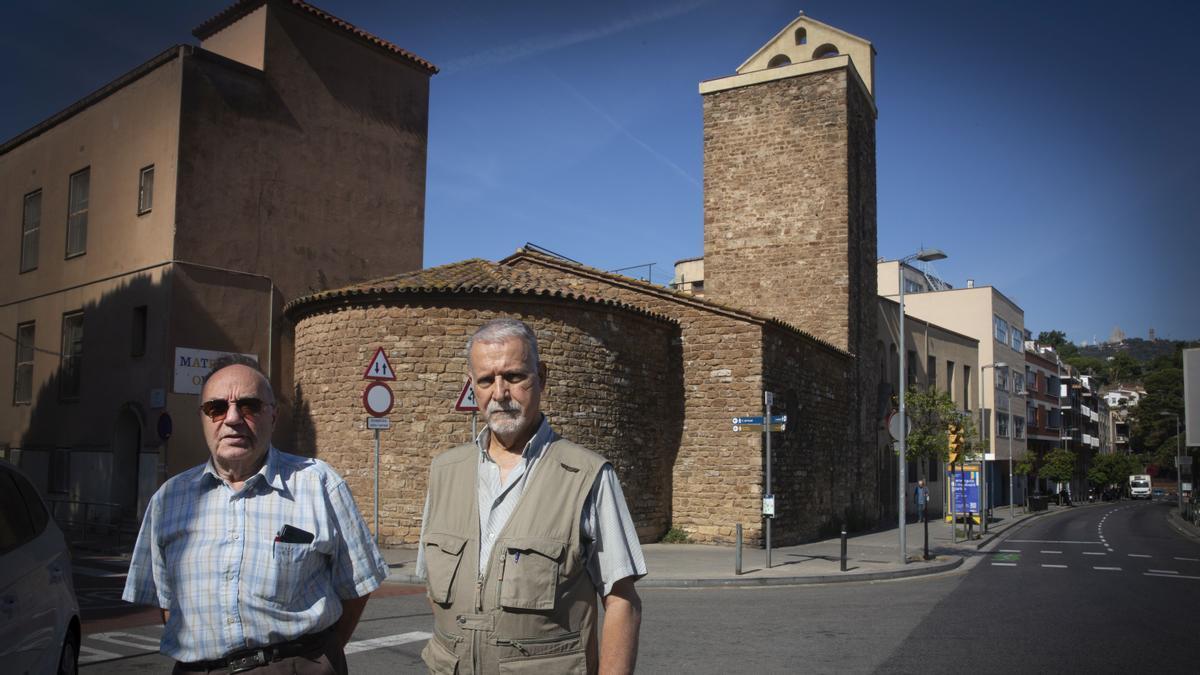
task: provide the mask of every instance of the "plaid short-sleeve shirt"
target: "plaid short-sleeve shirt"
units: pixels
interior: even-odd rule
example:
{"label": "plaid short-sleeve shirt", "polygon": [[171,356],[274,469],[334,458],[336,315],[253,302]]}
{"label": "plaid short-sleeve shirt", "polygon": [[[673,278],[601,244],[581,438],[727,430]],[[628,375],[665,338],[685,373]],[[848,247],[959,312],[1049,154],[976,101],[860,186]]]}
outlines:
{"label": "plaid short-sleeve shirt", "polygon": [[[214,472],[210,461],[167,480],[150,501],[134,551],[122,599],[129,602],[156,606],[171,611],[160,645],[161,653],[183,662],[217,659],[233,651],[286,641],[330,627],[341,615],[342,599],[358,598],[376,589],[388,575],[388,568],[356,506],[348,486],[332,468],[318,460],[283,453],[272,447],[263,468],[236,492]],[[276,539],[285,524],[301,532],[282,541]]]}

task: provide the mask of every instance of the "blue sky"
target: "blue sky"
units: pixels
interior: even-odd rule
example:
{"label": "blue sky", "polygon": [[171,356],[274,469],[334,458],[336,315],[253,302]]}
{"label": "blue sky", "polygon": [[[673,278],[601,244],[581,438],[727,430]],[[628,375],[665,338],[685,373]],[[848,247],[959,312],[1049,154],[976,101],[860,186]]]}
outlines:
{"label": "blue sky", "polygon": [[[701,81],[727,75],[801,11],[875,43],[878,118],[879,254],[890,259],[932,245],[950,254],[932,270],[956,286],[991,283],[1023,307],[1027,329],[1063,329],[1075,342],[1105,339],[1116,325],[1131,336],[1200,339],[1200,138],[1194,124],[1200,104],[1194,40],[1200,3],[1148,0],[1135,5],[1095,2],[892,2],[721,0],[570,2],[363,2],[324,0],[315,4],[440,66],[432,84],[424,264],[431,266],[471,257],[500,259],[528,241],[602,269],[654,263],[653,280],[668,282],[673,261],[702,254]],[[9,138],[174,43],[194,42],[189,31],[230,2],[51,2],[7,6],[0,36],[1,137]]]}

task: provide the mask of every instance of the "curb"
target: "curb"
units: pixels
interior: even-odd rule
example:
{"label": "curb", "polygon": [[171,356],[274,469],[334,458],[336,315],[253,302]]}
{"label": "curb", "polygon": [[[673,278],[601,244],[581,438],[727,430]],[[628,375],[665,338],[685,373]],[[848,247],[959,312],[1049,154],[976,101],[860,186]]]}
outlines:
{"label": "curb", "polygon": [[[695,588],[785,586],[899,579],[937,574],[955,569],[961,566],[964,560],[962,556],[948,556],[948,560],[919,567],[910,567],[900,570],[832,575],[776,577],[655,578],[646,576],[637,582],[638,588],[676,588],[680,589]],[[390,573],[387,581],[406,584],[424,585],[425,581],[410,574]]]}
{"label": "curb", "polygon": [[1195,542],[1200,542],[1200,533],[1196,530],[1200,530],[1197,526],[1189,524],[1179,516],[1177,507],[1167,512],[1167,524],[1183,536]]}

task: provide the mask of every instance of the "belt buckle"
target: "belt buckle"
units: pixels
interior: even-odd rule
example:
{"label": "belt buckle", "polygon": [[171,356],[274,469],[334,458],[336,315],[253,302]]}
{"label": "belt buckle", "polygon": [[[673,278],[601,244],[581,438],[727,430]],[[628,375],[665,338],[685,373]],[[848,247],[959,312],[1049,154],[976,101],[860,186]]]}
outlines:
{"label": "belt buckle", "polygon": [[231,675],[242,672],[252,670],[261,666],[265,665],[269,662],[264,649],[259,649],[243,657],[229,659],[228,664],[228,671]]}

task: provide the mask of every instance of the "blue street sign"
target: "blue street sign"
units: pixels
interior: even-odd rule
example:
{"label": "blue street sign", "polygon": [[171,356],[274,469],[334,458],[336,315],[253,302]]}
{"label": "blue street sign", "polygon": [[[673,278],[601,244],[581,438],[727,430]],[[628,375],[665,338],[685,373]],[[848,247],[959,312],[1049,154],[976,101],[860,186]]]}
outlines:
{"label": "blue street sign", "polygon": [[[764,422],[764,416],[751,416],[749,417],[736,417],[732,418],[732,425],[762,425]],[[787,415],[773,415],[771,418],[771,424],[786,424],[787,420]]]}

